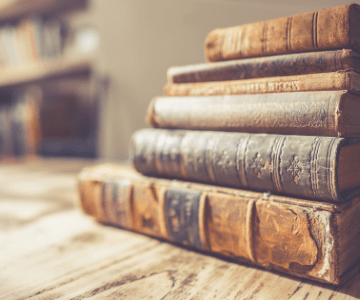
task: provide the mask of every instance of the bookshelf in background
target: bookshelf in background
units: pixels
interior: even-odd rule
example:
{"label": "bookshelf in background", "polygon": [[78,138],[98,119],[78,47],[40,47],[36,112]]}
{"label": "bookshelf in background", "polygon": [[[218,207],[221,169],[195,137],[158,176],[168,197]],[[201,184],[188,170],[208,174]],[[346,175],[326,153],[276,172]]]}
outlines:
{"label": "bookshelf in background", "polygon": [[[77,28],[72,28],[67,15],[85,14],[89,4],[87,0],[11,0],[0,2],[0,122],[7,124],[0,132],[0,153],[2,157],[21,157],[36,153],[51,156],[78,156],[95,157],[97,150],[96,131],[99,94],[96,89],[101,81],[94,70],[93,63],[98,41],[96,31],[92,28],[83,34],[85,27]],[[81,40],[85,37],[92,47],[82,47]],[[13,123],[24,130],[16,130],[10,128],[17,127]]]}

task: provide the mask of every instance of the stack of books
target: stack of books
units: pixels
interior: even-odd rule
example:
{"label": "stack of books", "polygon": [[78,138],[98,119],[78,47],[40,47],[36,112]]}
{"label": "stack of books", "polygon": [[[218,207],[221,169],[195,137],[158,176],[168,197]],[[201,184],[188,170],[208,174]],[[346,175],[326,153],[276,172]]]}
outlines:
{"label": "stack of books", "polygon": [[360,106],[359,55],[355,52],[360,50],[360,5],[347,5],[268,21],[211,31],[205,40],[205,52],[209,63],[169,69],[163,96],[151,100],[147,116],[149,123],[158,129],[144,129],[135,133],[130,146],[131,160],[138,173],[128,167],[103,165],[83,170],[80,175],[79,191],[83,210],[100,221],[161,238],[199,250],[214,253],[297,276],[334,284],[341,284],[355,269],[360,256]]}

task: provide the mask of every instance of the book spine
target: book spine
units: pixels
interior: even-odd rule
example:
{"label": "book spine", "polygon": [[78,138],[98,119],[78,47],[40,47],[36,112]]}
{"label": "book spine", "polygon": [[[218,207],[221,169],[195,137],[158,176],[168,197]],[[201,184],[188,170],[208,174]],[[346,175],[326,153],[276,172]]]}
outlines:
{"label": "book spine", "polygon": [[343,201],[338,192],[336,169],[340,146],[345,139],[340,138],[307,136],[236,133],[207,131],[193,131],[150,129],[145,129],[136,132],[133,136],[130,148],[131,159],[136,170],[143,174],[173,178],[180,178],[188,180],[262,191],[268,191],[285,195],[330,201]]}
{"label": "book spine", "polygon": [[335,266],[337,256],[333,242],[336,232],[331,226],[336,213],[327,211],[314,210],[310,207],[304,207],[266,201],[260,193],[258,198],[240,197],[218,193],[205,192],[198,189],[190,189],[174,188],[159,184],[123,178],[111,178],[106,178],[93,180],[89,179],[81,180],[79,186],[81,202],[85,212],[93,216],[101,222],[119,226],[123,228],[160,238],[195,249],[223,255],[237,260],[275,269],[298,276],[334,283],[339,282]]}
{"label": "book spine", "polygon": [[358,14],[353,12],[357,9],[356,5],[345,5],[303,14],[250,24],[222,29],[216,29],[208,34],[205,41],[205,54],[208,61],[214,61],[279,54],[302,52],[347,48],[358,49],[358,38],[353,37],[356,29],[350,28],[353,23],[353,18],[358,18]]}
{"label": "book spine", "polygon": [[209,82],[174,84],[167,84],[164,86],[163,93],[164,96],[201,96],[224,95],[251,94],[268,93],[297,92],[314,91],[347,90],[354,93],[360,93],[359,87],[356,83],[360,80],[360,76],[353,72],[334,72],[332,73],[312,74],[291,76],[275,77],[231,81]]}
{"label": "book spine", "polygon": [[228,61],[186,66],[169,68],[167,73],[168,83],[182,83],[199,82],[222,81],[281,76],[286,76],[334,72],[352,69],[359,72],[358,64],[353,62],[360,57],[350,50],[343,50],[292,54],[255,58]]}
{"label": "book spine", "polygon": [[[341,104],[347,100],[347,94],[342,91],[336,92],[312,92],[244,95],[196,97],[157,97],[152,100],[147,111],[147,121],[154,127],[158,128],[177,129],[227,131],[243,132],[308,135],[331,136],[338,137],[351,134],[345,132],[343,124],[339,119],[345,112],[346,106]],[[356,134],[355,130],[352,134]]]}

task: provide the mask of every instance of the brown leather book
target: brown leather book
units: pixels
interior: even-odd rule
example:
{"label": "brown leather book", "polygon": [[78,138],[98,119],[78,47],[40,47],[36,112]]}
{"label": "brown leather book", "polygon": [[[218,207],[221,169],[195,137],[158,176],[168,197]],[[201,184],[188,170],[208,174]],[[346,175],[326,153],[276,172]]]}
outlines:
{"label": "brown leather book", "polygon": [[147,120],[153,127],[173,129],[188,129],[243,132],[256,133],[292,134],[303,135],[312,135],[342,137],[360,137],[360,95],[355,95],[346,91],[321,91],[319,92],[304,92],[234,95],[195,97],[158,97],[153,99],[148,107]]}
{"label": "brown leather book", "polygon": [[293,92],[316,91],[347,90],[350,92],[360,94],[360,74],[350,71],[340,71],[338,72],[300,75],[262,78],[239,80],[211,82],[181,83],[183,84],[167,84],[164,86],[163,93],[164,96],[198,96],[221,95],[251,94],[268,93]]}
{"label": "brown leather book", "polygon": [[234,60],[174,67],[169,68],[167,72],[168,83],[179,83],[200,82],[219,81],[236,80],[269,77],[299,75],[335,72],[340,71],[351,70],[360,73],[360,56],[351,50],[344,49],[342,50],[289,54]]}
{"label": "brown leather book", "polygon": [[360,51],[360,5],[352,4],[286,17],[228,28],[216,29],[209,33],[205,41],[205,56],[208,61],[215,61],[280,54],[302,52],[348,48],[356,51]]}
{"label": "brown leather book", "polygon": [[334,284],[341,284],[357,269],[352,266],[360,257],[360,238],[360,223],[358,219],[360,212],[360,201],[359,196],[341,205],[316,202],[233,189],[193,183],[152,178],[143,176],[126,167],[111,165],[100,165],[81,171],[79,178],[80,203],[84,212],[101,222],[110,224],[138,232],[198,250],[231,258],[235,260],[276,270],[297,276]]}
{"label": "brown leather book", "polygon": [[338,202],[349,200],[360,193],[360,139],[349,139],[330,137],[236,133],[208,131],[151,129],[138,130],[133,136],[130,147],[131,160],[136,170],[143,174],[147,175],[182,179],[248,189],[265,192],[318,200]]}

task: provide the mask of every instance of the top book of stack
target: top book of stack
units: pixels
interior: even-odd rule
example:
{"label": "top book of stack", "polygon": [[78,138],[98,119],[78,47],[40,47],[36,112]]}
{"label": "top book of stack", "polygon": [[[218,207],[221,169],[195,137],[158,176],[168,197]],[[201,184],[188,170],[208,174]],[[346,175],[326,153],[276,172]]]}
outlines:
{"label": "top book of stack", "polygon": [[207,61],[216,61],[281,54],[314,51],[340,49],[344,48],[356,51],[360,51],[360,5],[352,4],[312,12],[255,23],[221,29],[216,29],[209,33],[205,42],[205,53]]}

